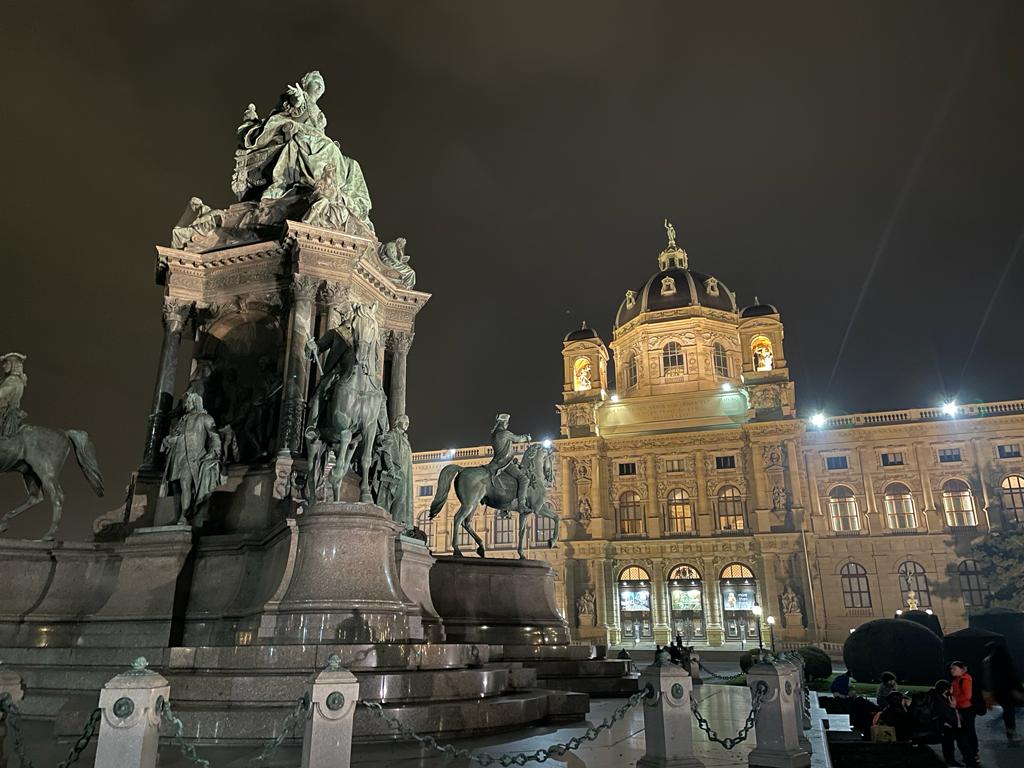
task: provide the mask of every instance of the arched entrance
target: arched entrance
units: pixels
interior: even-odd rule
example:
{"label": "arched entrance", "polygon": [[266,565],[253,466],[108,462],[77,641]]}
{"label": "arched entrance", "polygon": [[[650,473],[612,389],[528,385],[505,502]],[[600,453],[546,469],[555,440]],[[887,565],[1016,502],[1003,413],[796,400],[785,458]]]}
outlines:
{"label": "arched entrance", "polygon": [[753,573],[749,567],[740,563],[732,563],[724,567],[719,577],[723,610],[725,641],[745,644],[749,642],[757,643],[759,631],[759,621],[753,609],[757,604],[757,584]]}
{"label": "arched entrance", "polygon": [[672,634],[683,638],[684,643],[695,641],[702,642],[706,641],[704,610],[703,585],[700,573],[691,565],[678,565],[670,571],[668,578],[669,600]]}
{"label": "arched entrance", "polygon": [[653,640],[653,632],[651,608],[651,583],[650,574],[644,569],[638,566],[629,566],[621,571],[618,578],[618,586],[620,621],[623,642],[633,641],[634,643]]}

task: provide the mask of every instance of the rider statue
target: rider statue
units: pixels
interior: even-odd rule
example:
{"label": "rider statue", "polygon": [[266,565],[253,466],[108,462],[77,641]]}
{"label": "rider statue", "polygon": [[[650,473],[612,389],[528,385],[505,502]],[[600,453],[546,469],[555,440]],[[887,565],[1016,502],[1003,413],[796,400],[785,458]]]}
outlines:
{"label": "rider statue", "polygon": [[213,418],[204,409],[201,396],[195,392],[186,392],[183,405],[184,412],[160,447],[167,455],[164,477],[163,495],[171,494],[178,498],[180,506],[178,525],[187,525],[191,521],[197,528],[205,522],[206,507],[216,488],[222,484],[222,439]]}
{"label": "rider statue", "polygon": [[27,414],[20,407],[21,400],[27,384],[27,377],[23,370],[23,366],[26,356],[12,351],[0,357],[3,376],[0,380],[0,438],[13,437],[22,427]]}
{"label": "rider statue", "polygon": [[309,339],[305,346],[306,359],[313,360],[326,353],[321,370],[321,376],[311,397],[305,436],[310,441],[319,438],[319,415],[322,403],[328,399],[335,384],[352,370],[355,364],[355,350],[351,340],[351,317],[343,314],[340,325],[329,330],[318,339]]}
{"label": "rider statue", "polygon": [[499,475],[505,473],[514,478],[517,484],[516,497],[517,509],[521,511],[527,511],[526,496],[529,484],[529,479],[520,466],[514,455],[514,444],[530,442],[532,438],[529,434],[519,435],[512,432],[508,429],[510,414],[502,413],[497,416],[496,422],[491,434],[491,443],[493,451],[493,457],[487,466],[492,478],[492,482],[496,482]]}

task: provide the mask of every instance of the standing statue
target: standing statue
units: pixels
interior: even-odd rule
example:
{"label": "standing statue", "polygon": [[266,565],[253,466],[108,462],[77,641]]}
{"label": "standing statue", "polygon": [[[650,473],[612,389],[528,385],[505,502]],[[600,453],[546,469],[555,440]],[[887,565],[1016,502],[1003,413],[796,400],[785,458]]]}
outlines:
{"label": "standing statue", "polygon": [[214,419],[204,409],[202,397],[194,391],[185,393],[182,414],[169,434],[163,441],[161,451],[167,454],[162,495],[174,495],[178,509],[178,525],[187,525],[191,521],[197,528],[205,522],[208,503],[214,492],[226,480],[222,471],[222,440]]}
{"label": "standing statue", "polygon": [[492,458],[487,467],[493,479],[504,473],[516,480],[516,503],[519,510],[526,511],[526,496],[528,484],[528,479],[516,460],[514,453],[514,444],[530,442],[532,438],[529,434],[519,435],[512,432],[508,429],[510,414],[502,413],[497,416],[491,435]]}
{"label": "standing statue", "polygon": [[[434,519],[445,507],[453,482],[460,506],[453,519],[451,542],[454,557],[463,556],[458,544],[460,526],[477,542],[477,555],[484,557],[486,552],[483,542],[471,526],[471,519],[481,502],[507,516],[512,510],[519,513],[519,533],[517,551],[521,559],[525,559],[524,546],[530,512],[554,521],[552,533],[547,543],[549,547],[554,547],[559,534],[559,517],[546,499],[547,490],[554,481],[552,454],[555,449],[534,443],[524,453],[521,465],[514,465],[524,480],[515,479],[507,469],[511,462],[504,462],[505,471],[496,471],[490,465],[464,468],[456,464],[445,465],[439,476],[436,493],[429,510],[429,518]],[[511,456],[511,433],[500,437],[494,453],[497,457],[499,447],[505,451],[504,439],[509,439],[507,450]],[[526,495],[522,503],[518,497],[521,485]],[[504,431],[496,426],[494,434]],[[507,417],[498,424],[507,424]]]}
{"label": "standing statue", "polygon": [[406,239],[401,237],[391,242],[379,244],[377,251],[379,258],[384,265],[398,272],[400,281],[406,288],[414,288],[416,280],[416,272],[409,266],[410,256],[405,253]]}
{"label": "standing statue", "polygon": [[914,611],[919,609],[919,604],[916,592],[912,589],[908,589],[906,596],[906,600],[907,610]]}
{"label": "standing statue", "polygon": [[392,429],[380,436],[376,449],[374,479],[376,503],[390,513],[393,520],[403,526],[406,531],[413,529],[412,486],[412,453],[407,431],[409,424],[408,416],[404,415],[398,416]]}
{"label": "standing statue", "polygon": [[1,357],[4,378],[0,382],[0,473],[17,472],[21,474],[28,494],[26,501],[0,518],[0,533],[7,530],[9,521],[48,498],[52,508],[51,526],[43,537],[43,541],[52,541],[62,518],[63,490],[59,482],[60,475],[69,453],[73,450],[80,468],[96,495],[102,497],[104,492],[104,481],[98,465],[95,450],[86,432],[78,430],[58,430],[24,424],[26,415],[19,407],[28,380],[23,371],[24,354],[9,353]]}
{"label": "standing statue", "polygon": [[325,81],[317,70],[303,76],[300,82],[287,87],[277,106],[265,120],[259,117],[253,104],[248,105],[238,130],[239,141],[232,187],[239,199],[275,200],[293,192],[307,193],[316,189],[324,174],[328,172],[331,189],[320,188],[319,197],[342,201],[351,213],[370,226],[369,215],[372,204],[359,163],[343,155],[338,144],[325,134],[327,119],[317,103],[325,91]]}
{"label": "standing statue", "polygon": [[785,489],[778,485],[775,485],[772,490],[772,511],[781,511],[787,509],[788,505],[788,495]]}
{"label": "standing statue", "polygon": [[676,230],[666,217],[664,220],[664,225],[668,242],[668,249],[673,249],[677,247],[676,240]]}
{"label": "standing statue", "polygon": [[[591,626],[596,626],[596,597],[592,588],[588,587],[579,597],[576,602],[577,616],[577,626],[581,626],[588,624]],[[585,616],[589,618],[585,623],[584,619]]]}

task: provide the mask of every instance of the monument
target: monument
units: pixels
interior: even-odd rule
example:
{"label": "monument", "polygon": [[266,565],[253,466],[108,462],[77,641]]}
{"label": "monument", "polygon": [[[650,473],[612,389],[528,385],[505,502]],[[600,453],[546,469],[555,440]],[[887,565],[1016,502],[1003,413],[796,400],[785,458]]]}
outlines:
{"label": "monument", "polygon": [[[157,247],[156,280],[164,288],[162,344],[140,466],[132,476],[123,509],[98,521],[95,542],[25,542],[0,539],[0,660],[26,671],[25,715],[55,720],[57,735],[73,733],[93,707],[107,671],[142,655],[170,682],[172,703],[193,739],[229,743],[260,741],[289,710],[309,679],[333,653],[360,679],[360,698],[383,703],[387,712],[422,733],[467,733],[585,715],[587,695],[540,689],[535,673],[510,663],[492,663],[501,651],[465,626],[448,638],[430,586],[436,562],[412,526],[406,377],[416,318],[431,296],[419,290],[403,237],[382,243],[370,218],[371,198],[360,165],[325,133],[324,78],[312,71],[290,86],[265,118],[251,103],[243,114],[231,186],[239,202],[218,210],[193,197],[171,233],[171,246]],[[76,454],[93,487],[103,487],[83,433],[68,431],[51,438]],[[367,709],[357,711],[356,739],[392,738],[395,733]],[[189,381],[176,381],[185,332],[194,338]],[[543,485],[511,490],[537,513],[543,506]],[[19,358],[5,364],[14,394],[23,383]],[[16,396],[2,402],[4,425],[18,423]],[[543,474],[549,450],[539,446],[530,461]],[[565,620],[554,615],[551,631],[560,632]]]}

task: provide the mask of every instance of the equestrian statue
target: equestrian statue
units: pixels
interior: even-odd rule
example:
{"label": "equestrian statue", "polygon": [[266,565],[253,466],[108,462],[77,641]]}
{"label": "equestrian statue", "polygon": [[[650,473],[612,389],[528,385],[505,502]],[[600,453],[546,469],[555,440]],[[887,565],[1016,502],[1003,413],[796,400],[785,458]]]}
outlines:
{"label": "equestrian statue", "polygon": [[62,517],[63,491],[58,479],[68,456],[73,449],[79,465],[88,482],[98,496],[104,496],[104,483],[94,448],[86,432],[77,430],[59,430],[25,424],[26,415],[20,408],[21,398],[28,380],[22,368],[26,357],[18,353],[9,353],[0,357],[3,377],[0,381],[0,473],[17,472],[21,474],[28,494],[26,501],[0,518],[0,534],[7,529],[9,521],[48,498],[52,508],[51,526],[41,540],[53,541]]}
{"label": "equestrian statue", "polygon": [[451,546],[455,557],[463,556],[458,544],[459,528],[463,528],[477,543],[477,555],[485,557],[484,543],[471,526],[471,520],[480,503],[497,510],[500,515],[507,517],[513,512],[519,512],[519,526],[517,551],[520,558],[525,560],[524,545],[530,513],[555,521],[554,530],[547,543],[548,547],[554,547],[558,537],[558,516],[546,499],[547,490],[554,481],[552,448],[538,443],[530,444],[519,463],[514,456],[514,444],[531,442],[531,436],[512,433],[508,428],[509,414],[499,414],[491,434],[493,456],[489,465],[466,468],[456,464],[445,465],[439,476],[436,494],[428,511],[431,520],[443,510],[453,484],[460,506],[453,519]]}

